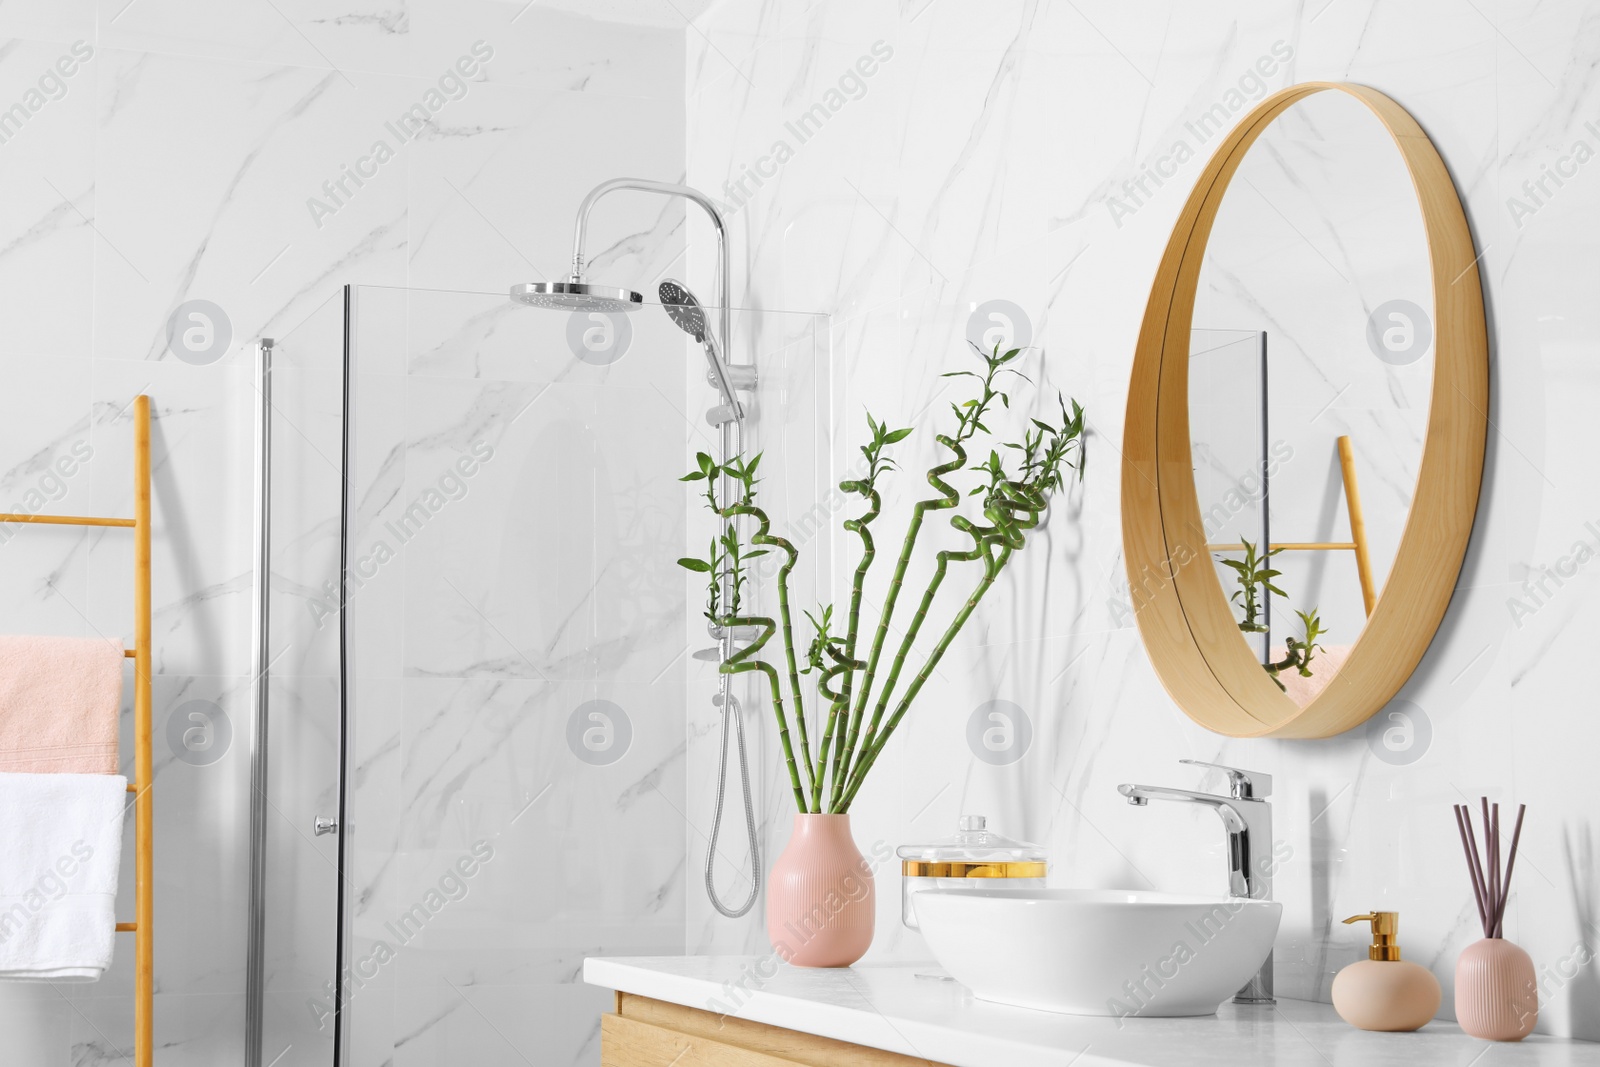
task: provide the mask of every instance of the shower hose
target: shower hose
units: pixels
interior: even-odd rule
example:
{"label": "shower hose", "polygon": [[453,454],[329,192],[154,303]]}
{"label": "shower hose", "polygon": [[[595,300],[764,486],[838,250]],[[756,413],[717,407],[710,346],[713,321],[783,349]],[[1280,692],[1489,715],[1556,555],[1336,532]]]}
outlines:
{"label": "shower hose", "polygon": [[[729,690],[730,676],[723,675],[717,701],[722,707],[722,732],[714,812],[705,868],[705,885],[711,903],[723,915],[730,918],[742,917],[751,910],[759,894],[761,882],[761,872],[746,750],[744,727],[738,703]],[[714,865],[724,806],[727,771],[727,755],[730,720],[736,733],[738,760],[751,862],[751,885],[748,897],[738,907],[730,907],[719,898],[714,879]]]}
{"label": "shower hose", "polygon": [[[731,692],[731,675],[720,674],[719,691],[714,703],[720,704],[722,714],[719,762],[713,820],[707,851],[705,871],[705,887],[711,903],[724,917],[739,918],[749,913],[759,895],[761,884],[761,869],[742,715],[738,702]],[[748,897],[737,907],[729,907],[719,898],[714,879],[714,868],[725,800],[730,721],[736,734],[737,753],[751,863],[751,884]],[[722,637],[721,646],[725,660],[732,652],[734,638],[730,626]],[[728,424],[724,424],[723,443],[724,463],[730,458]],[[736,427],[740,451],[743,447],[743,426],[741,420]]]}

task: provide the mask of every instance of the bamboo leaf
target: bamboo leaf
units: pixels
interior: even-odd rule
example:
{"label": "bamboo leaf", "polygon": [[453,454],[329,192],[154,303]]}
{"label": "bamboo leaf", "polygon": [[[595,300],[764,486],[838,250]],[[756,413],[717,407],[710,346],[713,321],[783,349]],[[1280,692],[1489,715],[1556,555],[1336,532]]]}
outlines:
{"label": "bamboo leaf", "polygon": [[698,573],[708,573],[712,570],[712,566],[704,560],[690,557],[680,558],[677,562],[679,566],[691,571]]}

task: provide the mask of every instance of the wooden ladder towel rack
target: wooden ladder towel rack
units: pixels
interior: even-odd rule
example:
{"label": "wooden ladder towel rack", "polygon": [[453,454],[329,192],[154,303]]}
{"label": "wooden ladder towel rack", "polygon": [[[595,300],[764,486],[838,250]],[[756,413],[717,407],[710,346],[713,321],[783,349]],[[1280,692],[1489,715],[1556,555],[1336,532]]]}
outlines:
{"label": "wooden ladder towel rack", "polygon": [[[1337,437],[1337,449],[1352,540],[1348,542],[1274,542],[1267,546],[1270,550],[1311,551],[1353,551],[1366,615],[1370,617],[1377,601],[1377,590],[1371,566],[1366,527],[1359,492],[1352,445],[1348,434]],[[1209,551],[1236,551],[1241,547],[1237,544],[1208,544]]]}
{"label": "wooden ladder towel rack", "polygon": [[136,921],[116,923],[116,931],[135,933],[135,1067],[153,1067],[153,889],[152,812],[151,571],[150,409],[148,395],[140,395],[134,401],[135,456],[134,469],[134,519],[0,513],[0,522],[132,528],[135,535],[135,648],[125,650],[125,657],[135,660],[135,691],[134,714],[135,772],[127,791],[135,795]]}

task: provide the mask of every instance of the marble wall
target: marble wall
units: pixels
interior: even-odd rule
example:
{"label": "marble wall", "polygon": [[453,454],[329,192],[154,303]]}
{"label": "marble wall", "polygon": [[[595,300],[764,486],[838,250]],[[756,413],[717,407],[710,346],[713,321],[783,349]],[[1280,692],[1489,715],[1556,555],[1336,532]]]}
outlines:
{"label": "marble wall", "polygon": [[[131,509],[131,398],[148,391],[155,414],[156,1037],[162,1065],[240,1063],[243,1023],[252,609],[253,343],[264,335],[280,339],[274,608],[281,623],[272,781],[268,1059],[284,1064],[327,1064],[332,1045],[310,1007],[331,975],[334,837],[312,838],[310,820],[331,807],[337,699],[327,630],[309,626],[337,510],[341,290],[347,283],[501,293],[516,282],[559,276],[568,268],[572,213],[588,187],[622,173],[680,181],[684,170],[682,18],[667,10],[646,21],[604,23],[549,7],[478,0],[234,5],[165,0],[74,0],[0,5],[0,161],[8,194],[0,211],[0,364],[6,373],[0,436],[0,497],[8,508],[114,514]],[[414,951],[398,966],[422,993],[368,988],[351,1006],[367,1023],[359,1063],[430,1063],[455,1054],[539,1059],[534,1036],[562,1021],[561,1059],[581,1058],[604,998],[570,989],[581,954],[614,945],[667,950],[681,944],[681,887],[653,865],[681,866],[679,847],[649,853],[651,868],[596,921],[553,947],[526,925],[535,967],[478,971]],[[540,718],[518,731],[516,687],[470,653],[487,631],[460,625],[455,646],[432,633],[438,605],[421,598],[411,620],[412,675],[394,671],[392,700],[369,694],[379,747],[354,766],[373,801],[370,840],[381,842],[401,810],[420,811],[384,882],[360,854],[351,899],[376,910],[445,875],[462,809],[488,792],[472,763],[427,731],[429,708],[453,706],[459,738],[509,753],[546,748]],[[44,528],[4,533],[0,605],[6,630],[131,637],[130,551],[124,534]],[[93,987],[7,986],[0,993],[6,1063],[131,1064],[131,942],[122,943],[112,973]],[[529,854],[560,855],[563,839],[603,842],[629,810],[665,808],[656,795],[620,800],[651,768],[625,781],[572,775],[577,797],[544,796],[563,820],[523,818],[496,898],[487,888],[494,864],[472,883],[475,904],[451,903],[457,922],[491,899],[506,914],[535,902],[517,899]],[[508,402],[546,369],[469,355],[416,368],[443,380],[415,423],[414,479],[457,443],[443,431],[481,396]],[[597,272],[644,280],[681,268],[683,213],[657,200],[617,198],[591,232]],[[460,326],[407,320],[403,309],[389,320],[398,356],[410,337],[430,355]],[[511,481],[472,498],[528,520],[526,486]],[[650,725],[640,751],[670,753],[680,742],[677,711]],[[546,1014],[523,1016],[524,984],[563,984]],[[395,421],[384,431],[408,425],[403,388],[370,396]],[[93,456],[62,480],[49,467],[86,446]],[[191,343],[169,344],[169,323],[179,309]],[[669,767],[659,787],[675,798],[683,789]],[[380,742],[406,740],[409,767]],[[133,910],[131,862],[119,910]],[[213,331],[186,316],[198,299]],[[557,879],[547,893],[587,891]]]}
{"label": "marble wall", "polygon": [[[1276,952],[1283,994],[1326,999],[1332,974],[1363,953],[1363,937],[1337,920],[1375,908],[1400,910],[1406,956],[1432,966],[1449,991],[1455,954],[1478,933],[1449,804],[1483,794],[1530,807],[1507,930],[1544,968],[1543,1030],[1600,1038],[1596,945],[1597,824],[1587,780],[1598,729],[1574,662],[1600,613],[1594,568],[1597,476],[1588,460],[1587,425],[1600,383],[1593,369],[1600,176],[1590,172],[1600,120],[1600,24],[1592,6],[1575,1],[1257,3],[851,3],[718,4],[688,38],[689,179],[736,203],[741,302],[819,310],[835,317],[834,359],[846,397],[841,456],[862,439],[861,407],[900,422],[955,395],[940,373],[967,365],[963,339],[975,307],[1001,297],[1029,314],[1037,382],[1083,400],[1093,428],[1089,474],[991,596],[894,742],[853,810],[858,841],[897,844],[947,835],[961,812],[986,813],[1002,831],[1050,845],[1056,883],[1219,892],[1225,885],[1222,829],[1208,812],[1126,806],[1113,787],[1128,780],[1219,789],[1221,779],[1175,763],[1186,756],[1272,772],[1277,835],[1292,852],[1276,876],[1286,913]],[[1153,270],[1181,202],[1224,127],[1270,88],[1310,79],[1355,80],[1384,90],[1417,116],[1451,167],[1475,230],[1493,332],[1492,423],[1479,521],[1449,617],[1401,698],[1406,718],[1320,742],[1229,741],[1184,718],[1156,681],[1126,608],[1118,516],[1117,450],[1130,356]],[[992,699],[1013,701],[1031,723],[1030,747],[1005,767],[978,759],[965,740],[972,714]],[[765,950],[760,920],[715,921],[691,892],[691,949]],[[921,957],[920,939],[897,927],[894,893],[881,894],[875,958]],[[789,819],[770,750],[763,798],[767,851],[782,848]],[[881,528],[893,529],[921,488],[909,473],[892,483]],[[908,472],[923,469],[934,453],[925,433],[901,451]]]}

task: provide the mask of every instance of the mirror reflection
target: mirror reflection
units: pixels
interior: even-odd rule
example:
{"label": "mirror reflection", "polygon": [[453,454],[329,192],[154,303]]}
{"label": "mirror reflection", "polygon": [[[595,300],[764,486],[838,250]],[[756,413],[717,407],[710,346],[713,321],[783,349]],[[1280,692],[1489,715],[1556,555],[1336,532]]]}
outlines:
{"label": "mirror reflection", "polygon": [[1253,653],[1289,696],[1303,707],[1325,687],[1354,646],[1383,589],[1409,513],[1427,424],[1432,372],[1431,276],[1427,245],[1415,191],[1402,158],[1379,120],[1357,100],[1327,92],[1298,101],[1277,117],[1242,161],[1219,207],[1199,280],[1190,346],[1189,414],[1197,496],[1218,578]]}

